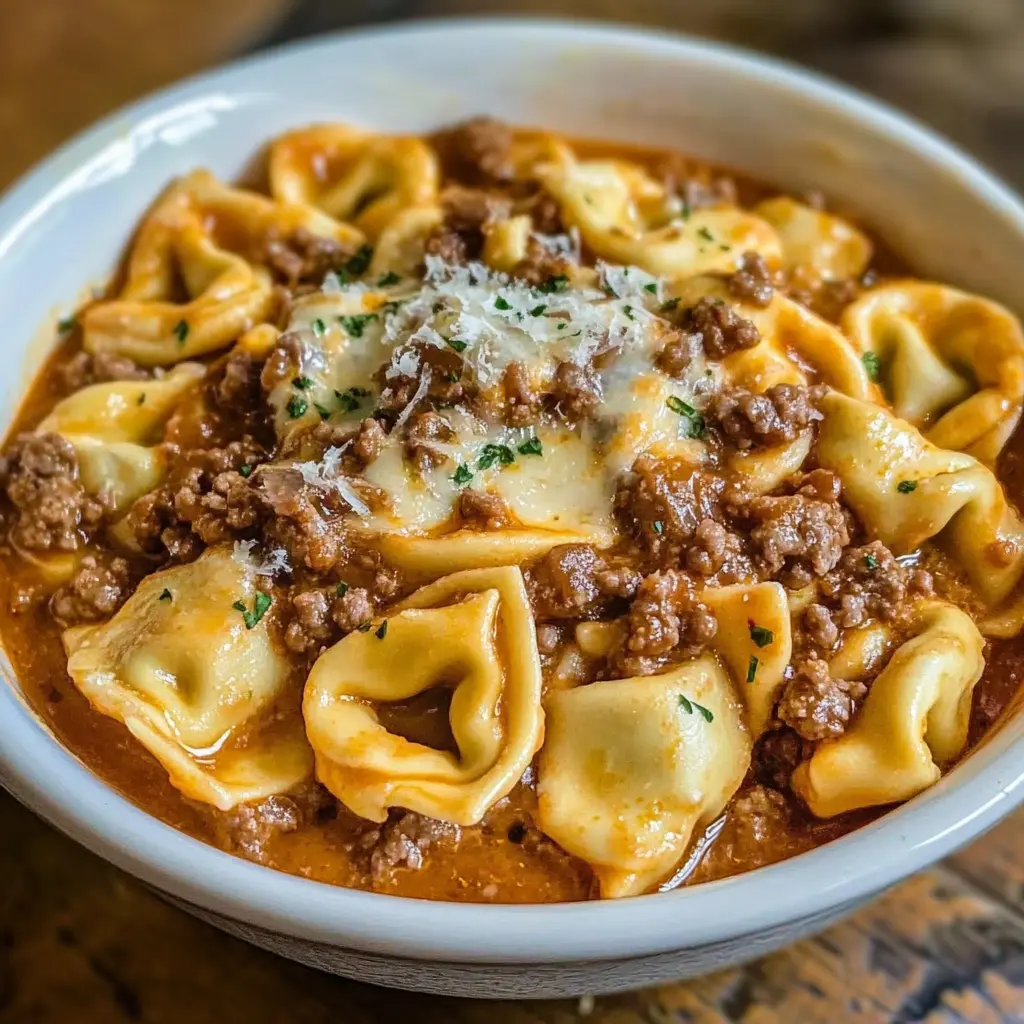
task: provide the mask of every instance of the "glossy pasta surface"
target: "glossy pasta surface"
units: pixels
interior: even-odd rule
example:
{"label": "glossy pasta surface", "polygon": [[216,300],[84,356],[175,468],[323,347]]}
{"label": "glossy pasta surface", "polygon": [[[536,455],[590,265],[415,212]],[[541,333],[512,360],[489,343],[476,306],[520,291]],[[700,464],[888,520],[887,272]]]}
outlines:
{"label": "glossy pasta surface", "polygon": [[517,902],[620,898],[750,870],[830,841],[932,785],[1013,708],[1024,614],[1024,524],[1019,513],[1024,337],[1016,316],[986,298],[913,277],[861,223],[817,197],[790,196],[678,154],[583,142],[479,119],[423,137],[392,137],[340,124],[303,127],[271,142],[262,180],[241,187],[192,169],[154,200],[107,292],[63,323],[59,345],[26,399],[0,460],[4,642],[32,704],[74,754],[144,809],[208,842],[269,867],[343,885],[432,899]]}

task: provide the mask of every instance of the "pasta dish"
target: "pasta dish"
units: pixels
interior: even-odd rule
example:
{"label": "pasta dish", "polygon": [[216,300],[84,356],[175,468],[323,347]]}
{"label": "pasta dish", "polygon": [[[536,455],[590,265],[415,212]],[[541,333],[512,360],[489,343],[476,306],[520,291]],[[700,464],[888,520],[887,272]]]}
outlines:
{"label": "pasta dish", "polygon": [[299,129],[272,141],[261,174],[237,186],[197,169],[173,182],[144,216],[109,287],[60,323],[60,341],[26,396],[0,458],[4,643],[28,700],[61,741],[100,777],[153,815],[209,843],[267,866],[336,884],[413,897],[504,903],[635,896],[746,871],[827,843],[930,787],[1013,708],[1024,623],[1024,529],[1019,512],[1024,340],[1017,318],[986,298],[913,277],[877,237],[818,195],[793,196],[678,153],[584,142],[479,118],[425,137],[387,136],[335,123]]}

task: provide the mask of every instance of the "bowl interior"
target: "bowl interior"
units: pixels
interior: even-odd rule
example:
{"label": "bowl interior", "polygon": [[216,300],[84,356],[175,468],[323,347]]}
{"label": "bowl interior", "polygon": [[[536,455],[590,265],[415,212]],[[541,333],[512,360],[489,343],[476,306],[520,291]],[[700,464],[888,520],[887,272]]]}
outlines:
{"label": "bowl interior", "polygon": [[[0,201],[0,298],[8,357],[0,368],[3,421],[8,423],[27,379],[52,341],[54,320],[110,272],[139,217],[172,177],[200,165],[230,179],[251,162],[269,137],[287,128],[321,120],[343,120],[386,131],[423,130],[481,112],[584,136],[665,145],[729,164],[793,191],[818,187],[856,211],[921,273],[980,291],[1014,306],[1019,265],[1024,264],[1024,211],[1004,188],[951,148],[909,121],[809,75],[724,48],[659,35],[553,22],[480,21],[416,26],[330,38],[259,57],[186,83],[120,112],[61,150]],[[1016,803],[1020,769],[1008,751],[1024,734],[1024,720],[1014,720],[946,780],[910,804],[844,840],[776,867],[689,891],[599,905],[534,908],[452,907],[349,892],[281,876],[216,852],[155,822],[109,791],[56,745],[6,687],[0,687],[0,780],[46,817],[125,868],[193,903],[292,934],[371,949],[466,960],[566,960],[650,953],[746,934],[872,893],[968,839]]]}

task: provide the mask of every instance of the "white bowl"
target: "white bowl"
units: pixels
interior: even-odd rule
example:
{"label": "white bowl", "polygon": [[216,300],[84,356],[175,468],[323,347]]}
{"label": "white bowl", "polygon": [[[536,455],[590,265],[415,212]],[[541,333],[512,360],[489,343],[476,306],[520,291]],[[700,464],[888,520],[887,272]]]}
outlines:
{"label": "white bowl", "polygon": [[[41,349],[31,343],[46,323],[110,270],[141,213],[171,177],[201,164],[228,178],[240,171],[270,135],[316,119],[352,121],[386,130],[423,130],[480,112],[581,135],[669,145],[730,164],[793,190],[818,187],[858,211],[922,272],[1014,304],[1024,257],[1024,206],[982,168],[925,129],[872,101],[800,70],[706,42],[626,29],[553,21],[483,20],[417,24],[330,37],[249,59],[159,93],[107,119],[60,150],[0,200],[0,307],[11,356],[0,365],[0,388],[8,422]],[[114,793],[60,746],[19,697],[8,666],[9,687],[0,685],[0,781],[38,814],[89,848],[207,920],[268,949],[339,974],[392,986],[474,996],[557,996],[618,990],[702,973],[761,955],[819,928],[990,827],[1024,798],[1024,756],[1013,748],[1024,736],[1024,718],[1017,717],[929,792],[843,839],[775,866],[683,891],[616,901],[549,906],[492,906],[426,902],[346,890],[277,873],[220,852],[166,826]]]}

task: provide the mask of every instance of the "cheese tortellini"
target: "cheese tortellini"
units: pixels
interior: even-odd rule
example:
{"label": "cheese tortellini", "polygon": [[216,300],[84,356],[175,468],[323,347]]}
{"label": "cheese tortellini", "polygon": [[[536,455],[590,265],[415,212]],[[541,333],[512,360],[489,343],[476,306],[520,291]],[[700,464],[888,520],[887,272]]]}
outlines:
{"label": "cheese tortellini", "polygon": [[744,777],[750,759],[750,738],[729,676],[713,656],[705,656],[662,675],[596,683],[551,693],[546,701],[547,733],[539,760],[538,819],[543,831],[593,867],[604,897],[636,896],[669,877],[696,835],[720,814]]}
{"label": "cheese tortellini", "polygon": [[83,388],[57,404],[39,426],[38,431],[59,433],[75,447],[83,484],[89,493],[105,495],[115,512],[124,510],[138,497],[158,485],[166,471],[166,454],[158,447],[166,422],[184,396],[205,374],[204,366],[184,362],[162,377],[151,380],[99,383]]}
{"label": "cheese tortellini", "polygon": [[119,720],[166,769],[173,785],[188,797],[227,811],[237,804],[289,790],[310,775],[313,760],[297,712],[285,717],[273,713],[297,688],[289,662],[271,643],[254,572],[233,558],[230,547],[208,549],[196,562],[148,575],[121,610],[108,623],[76,627],[65,632],[64,641],[69,654],[68,674],[97,711]]}
{"label": "cheese tortellini", "polygon": [[1024,527],[992,472],[971,456],[938,448],[911,425],[880,406],[831,392],[821,405],[825,415],[819,435],[818,456],[821,466],[836,473],[842,482],[844,497],[870,532],[898,554],[914,551],[925,541],[934,540],[960,565],[978,594],[992,606],[1008,598],[1024,572]]}
{"label": "cheese tortellini", "polygon": [[961,754],[967,740],[972,692],[984,669],[983,640],[971,617],[955,607],[941,602],[928,602],[916,609],[911,621],[912,637],[900,646],[872,684],[864,704],[843,737],[819,744],[810,760],[797,767],[791,784],[815,815],[824,818],[860,808],[907,800],[937,781],[943,768]]}
{"label": "cheese tortellini", "polygon": [[86,351],[119,354],[147,366],[165,366],[220,350],[268,318],[276,302],[269,273],[257,256],[271,234],[288,237],[300,229],[354,250],[362,241],[362,233],[307,206],[275,202],[259,194],[227,187],[206,171],[195,171],[171,187],[145,219],[129,254],[124,283],[114,298],[96,302],[82,316]]}
{"label": "cheese tortellini", "polygon": [[[317,777],[327,788],[354,812],[373,821],[385,821],[388,808],[397,806],[465,826],[479,822],[487,810],[517,783],[542,742],[541,670],[528,600],[520,570],[508,566],[453,574],[419,590],[371,628],[351,633],[319,657],[307,680],[303,706],[308,736],[315,752]],[[390,731],[381,719],[386,708],[428,692],[450,694],[449,720],[453,749],[437,749]]]}
{"label": "cheese tortellini", "polygon": [[703,273],[734,270],[744,252],[753,251],[776,263],[782,254],[777,234],[766,221],[737,207],[723,206],[690,211],[638,166],[625,161],[574,161],[549,168],[539,174],[549,192],[558,200],[564,222],[578,229],[584,242],[599,256],[615,263],[638,266],[653,274],[675,279]]}
{"label": "cheese tortellini", "polygon": [[939,284],[908,280],[873,289],[849,307],[843,315],[842,327],[857,349],[877,361],[881,383],[894,412],[921,429],[937,447],[966,452],[991,466],[1020,419],[1024,393],[1024,335],[1017,319],[998,304]]}

